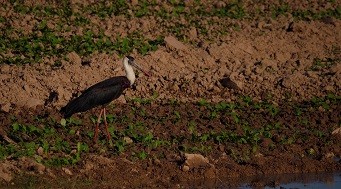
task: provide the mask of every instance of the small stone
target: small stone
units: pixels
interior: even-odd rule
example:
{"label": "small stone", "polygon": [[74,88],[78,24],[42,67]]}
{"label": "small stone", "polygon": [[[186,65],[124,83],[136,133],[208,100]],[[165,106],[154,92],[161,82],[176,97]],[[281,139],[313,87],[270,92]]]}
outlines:
{"label": "small stone", "polygon": [[257,24],[257,28],[262,29],[263,29],[263,27],[266,23],[263,21],[259,21]]}
{"label": "small stone", "polygon": [[329,69],[332,74],[339,73],[341,72],[341,64],[334,64],[329,68],[331,69]]}
{"label": "small stone", "polygon": [[333,131],[332,130],[332,135],[341,135],[341,127],[339,128],[338,128]]}
{"label": "small stone", "polygon": [[153,161],[155,165],[161,166],[159,165],[161,165],[161,161],[160,160],[156,158],[157,159],[153,159],[155,160]]}
{"label": "small stone", "polygon": [[131,4],[134,6],[138,5],[138,0],[131,0]]}
{"label": "small stone", "polygon": [[254,73],[261,74],[264,70],[265,69],[258,67],[256,67],[254,71],[256,72]]}
{"label": "small stone", "polygon": [[211,166],[211,167],[207,169],[204,173],[204,177],[207,178],[211,179],[216,177],[216,170],[214,166]]}
{"label": "small stone", "polygon": [[322,19],[322,21],[323,23],[333,25],[335,26],[336,25],[334,19],[331,17],[329,16]]}
{"label": "small stone", "polygon": [[35,167],[36,169],[39,174],[43,174],[46,168],[45,166],[39,163],[37,163]]}
{"label": "small stone", "polygon": [[124,137],[123,140],[128,144],[134,143],[133,142],[133,140],[129,137]]}
{"label": "small stone", "polygon": [[115,100],[115,103],[119,103],[126,104],[127,102],[124,96],[125,95],[121,95],[120,97]]}
{"label": "small stone", "polygon": [[189,36],[190,35],[189,37],[192,39],[196,39],[197,37],[197,29],[193,27],[192,27],[189,32]]}
{"label": "small stone", "polygon": [[164,40],[167,46],[174,49],[181,50],[186,50],[187,48],[182,42],[178,41],[175,37],[171,36],[166,36]]}
{"label": "small stone", "polygon": [[326,110],[321,106],[319,106],[318,109],[320,112],[325,112]]}
{"label": "small stone", "polygon": [[209,161],[203,156],[200,154],[189,154],[185,153],[184,155],[186,160],[184,164],[185,165],[190,167],[188,168],[197,168],[203,166],[209,165]]}
{"label": "small stone", "polygon": [[4,171],[0,170],[0,179],[4,180],[4,181],[8,182],[12,181],[13,177],[10,173],[2,172]]}
{"label": "small stone", "polygon": [[264,138],[261,143],[261,146],[265,148],[267,148],[274,142],[269,138]]}
{"label": "small stone", "polygon": [[2,104],[1,107],[1,111],[8,113],[9,112],[11,108],[11,104],[9,103],[4,103],[6,104]]}
{"label": "small stone", "polygon": [[72,63],[77,65],[81,65],[82,61],[79,55],[75,52],[72,52],[68,54],[67,56],[69,59],[71,63],[72,61]]}
{"label": "small stone", "polygon": [[47,168],[46,171],[47,175],[53,178],[56,178],[56,176],[50,168]]}
{"label": "small stone", "polygon": [[0,68],[0,72],[2,73],[6,73],[4,74],[9,73],[10,73],[10,66],[7,64],[2,64]]}
{"label": "small stone", "polygon": [[221,92],[221,89],[219,87],[215,86],[214,85],[213,90],[214,92],[219,93]]}
{"label": "small stone", "polygon": [[85,165],[85,170],[88,171],[92,170],[94,168],[94,164],[90,162],[87,162]]}
{"label": "small stone", "polygon": [[73,175],[71,171],[69,170],[71,169],[65,168],[63,166],[62,170],[68,175]]}
{"label": "small stone", "polygon": [[24,90],[29,93],[31,92],[29,85],[25,84],[23,87]]}
{"label": "small stone", "polygon": [[327,153],[323,156],[327,159],[332,158],[336,155],[332,152],[328,152],[330,153]]}
{"label": "small stone", "polygon": [[37,150],[37,154],[41,156],[44,154],[44,151],[42,147],[39,147]]}
{"label": "small stone", "polygon": [[216,8],[222,8],[226,7],[226,3],[223,1],[219,1],[214,4]]}
{"label": "small stone", "polygon": [[177,91],[181,90],[180,89],[178,85],[176,84],[175,83],[172,87],[172,90]]}
{"label": "small stone", "polygon": [[25,107],[26,106],[29,108],[33,108],[39,105],[43,105],[44,104],[42,100],[37,99],[33,98],[29,98],[25,103]]}
{"label": "small stone", "polygon": [[183,166],[182,167],[182,171],[187,172],[188,172],[190,168],[188,167],[190,166],[185,165]]}
{"label": "small stone", "polygon": [[334,87],[330,85],[327,85],[325,88],[326,91],[334,91]]}

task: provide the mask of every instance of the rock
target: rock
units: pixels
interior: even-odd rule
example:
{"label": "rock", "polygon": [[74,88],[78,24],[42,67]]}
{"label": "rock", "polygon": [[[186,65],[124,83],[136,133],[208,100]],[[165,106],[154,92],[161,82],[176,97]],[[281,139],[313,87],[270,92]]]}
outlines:
{"label": "rock", "polygon": [[2,180],[6,182],[10,182],[12,181],[14,177],[11,173],[13,169],[13,167],[9,162],[5,161],[5,162],[0,163],[0,181]]}
{"label": "rock", "polygon": [[43,174],[46,169],[46,168],[43,164],[37,163],[35,167],[36,167],[36,171],[41,174]]}
{"label": "rock", "polygon": [[56,178],[56,176],[50,168],[47,168],[46,171],[48,176],[50,176],[52,178]]}
{"label": "rock", "polygon": [[189,37],[192,39],[196,39],[197,37],[197,32],[196,28],[192,27],[189,32],[190,37],[189,35]]}
{"label": "rock", "polygon": [[336,25],[334,19],[332,17],[328,16],[326,18],[325,16],[322,20],[323,23],[333,25],[335,26]]}
{"label": "rock", "polygon": [[306,75],[305,77],[302,73],[299,72],[297,72],[293,74],[288,76],[288,77],[283,78],[282,83],[283,86],[287,88],[299,88],[303,83],[306,79]]}
{"label": "rock", "polygon": [[190,166],[185,165],[183,166],[182,166],[181,170],[185,172],[188,172],[190,168],[188,167]]}
{"label": "rock", "polygon": [[165,40],[166,45],[172,49],[181,50],[186,50],[187,48],[182,42],[178,41],[175,37],[171,36],[167,36],[169,37],[165,37],[164,42]]}
{"label": "rock", "polygon": [[75,52],[72,52],[68,54],[67,56],[69,59],[71,63],[72,61],[72,63],[77,65],[81,65],[82,61],[79,55]]}
{"label": "rock", "polygon": [[264,28],[262,27],[266,24],[265,21],[259,21],[257,24],[257,28],[262,29]]}
{"label": "rock", "polygon": [[3,172],[1,169],[0,171],[0,179],[5,180],[3,181],[10,182],[13,178],[13,176],[9,173]]}
{"label": "rock", "polygon": [[[283,53],[278,52],[274,54],[276,55],[275,56],[276,60],[277,60],[281,63],[285,63],[286,61],[290,59],[291,55],[290,53],[286,52],[281,52]],[[273,65],[275,63],[272,63],[274,61],[268,60],[269,61],[270,61]],[[268,65],[268,66],[272,66],[270,65],[272,64]]]}
{"label": "rock", "polygon": [[25,169],[30,171],[32,170],[37,172],[41,174],[43,174],[46,169],[46,167],[42,164],[37,162],[33,159],[25,157],[23,157],[19,159],[19,165],[21,165],[21,167]]}
{"label": "rock", "polygon": [[329,69],[332,74],[339,73],[341,72],[341,64],[334,64],[329,68],[331,69]]}
{"label": "rock", "polygon": [[34,108],[39,105],[43,105],[45,103],[41,100],[33,98],[30,98],[28,99],[24,102],[24,106],[28,107],[29,108]]}
{"label": "rock", "polygon": [[85,165],[85,171],[89,171],[93,169],[94,169],[94,164],[93,163],[88,161]]}
{"label": "rock", "polygon": [[170,88],[174,91],[179,91],[180,89],[178,85],[176,84],[172,84],[174,85]]}
{"label": "rock", "polygon": [[269,138],[264,138],[261,143],[261,146],[265,148],[267,148],[274,142]]}
{"label": "rock", "polygon": [[335,157],[335,154],[333,152],[329,152],[325,154],[324,157],[324,158],[329,159]]}
{"label": "rock", "polygon": [[134,143],[133,142],[133,141],[130,137],[126,137],[126,136],[122,139],[128,144]]}
{"label": "rock", "polygon": [[260,158],[260,157],[264,157],[264,155],[260,153],[256,153],[255,156],[255,157]]}
{"label": "rock", "polygon": [[222,8],[226,7],[226,3],[223,1],[219,1],[214,4],[216,8]]}
{"label": "rock", "polygon": [[11,104],[9,103],[4,103],[6,104],[1,104],[1,106],[0,110],[7,113],[9,112],[11,108]]}
{"label": "rock", "polygon": [[66,168],[63,167],[62,170],[68,175],[73,175],[70,169]]}
{"label": "rock", "polygon": [[204,173],[204,177],[210,179],[217,177],[216,176],[216,170],[214,166],[212,166],[208,168]]}
{"label": "rock", "polygon": [[51,93],[50,91],[49,97],[46,99],[45,100],[44,104],[45,106],[54,102],[58,101],[58,98],[59,94],[57,92],[53,91]]}
{"label": "rock", "polygon": [[42,147],[39,147],[37,150],[37,154],[41,156],[44,154],[44,151]]}
{"label": "rock", "polygon": [[240,89],[237,84],[237,83],[231,80],[230,78],[226,77],[219,80],[219,81],[223,87],[225,87],[231,89],[240,90]]}
{"label": "rock", "polygon": [[5,74],[10,73],[10,66],[7,64],[2,64],[0,68],[0,73],[1,73]]}
{"label": "rock", "polygon": [[187,166],[188,168],[185,167],[184,170],[196,168],[209,166],[211,165],[208,160],[209,159],[203,158],[205,157],[200,154],[189,154],[185,153],[184,155],[185,157],[185,161],[182,167]]}
{"label": "rock", "polygon": [[334,87],[330,85],[327,85],[327,87],[326,85],[324,89],[327,91],[334,91]]}
{"label": "rock", "polygon": [[138,5],[138,0],[131,0],[131,4],[134,6]]}
{"label": "rock", "polygon": [[124,96],[125,95],[121,95],[120,97],[115,100],[116,105],[118,103],[126,104],[127,102]]}
{"label": "rock", "polygon": [[31,91],[29,85],[25,84],[23,87],[24,90],[28,93],[32,92]]}
{"label": "rock", "polygon": [[332,135],[341,135],[341,127],[338,128],[333,131],[332,130]]}
{"label": "rock", "polygon": [[161,166],[162,164],[160,160],[156,158],[153,160],[154,165]]}
{"label": "rock", "polygon": [[191,170],[192,169],[199,168],[203,168],[205,169],[204,176],[206,178],[215,178],[216,176],[216,170],[213,164],[209,163],[208,159],[207,159],[203,156],[200,154],[189,154],[185,153],[184,155],[185,161],[181,167],[181,170],[185,172],[187,172]]}

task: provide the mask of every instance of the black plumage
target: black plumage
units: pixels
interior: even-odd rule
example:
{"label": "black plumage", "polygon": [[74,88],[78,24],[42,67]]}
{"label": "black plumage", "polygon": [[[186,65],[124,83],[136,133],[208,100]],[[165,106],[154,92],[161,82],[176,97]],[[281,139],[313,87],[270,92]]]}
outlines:
{"label": "black plumage", "polygon": [[99,106],[103,106],[97,119],[94,137],[95,141],[97,141],[99,126],[101,120],[102,114],[103,116],[106,132],[107,138],[109,141],[111,137],[108,128],[108,124],[106,120],[106,110],[105,105],[109,103],[120,96],[126,88],[128,88],[134,84],[135,78],[133,67],[143,72],[148,76],[150,76],[150,74],[143,70],[139,65],[134,62],[134,58],[130,56],[126,56],[123,60],[123,65],[125,69],[126,76],[122,76],[114,77],[107,79],[92,86],[87,89],[78,97],[72,100],[64,107],[60,111],[64,118],[67,118],[78,112],[83,112],[95,107]]}
{"label": "black plumage", "polygon": [[63,114],[64,118],[67,118],[78,112],[83,112],[93,108],[101,105],[105,105],[117,98],[122,94],[125,89],[130,87],[130,83],[127,77],[123,76],[119,76],[117,77],[113,77],[100,82],[92,86],[87,89],[78,97],[69,102],[69,103],[59,111]]}

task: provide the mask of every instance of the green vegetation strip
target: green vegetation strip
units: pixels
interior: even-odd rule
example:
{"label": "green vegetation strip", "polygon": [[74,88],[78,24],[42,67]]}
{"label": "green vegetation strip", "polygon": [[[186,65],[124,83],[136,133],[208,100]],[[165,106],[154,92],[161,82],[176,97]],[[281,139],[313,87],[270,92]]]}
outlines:
{"label": "green vegetation strip", "polygon": [[[126,106],[122,107],[122,113],[118,115],[108,114],[107,118],[112,139],[109,143],[102,134],[96,146],[94,146],[93,138],[94,134],[93,130],[97,117],[85,112],[82,119],[76,116],[66,119],[57,120],[45,113],[35,115],[34,117],[22,118],[13,116],[8,118],[7,135],[11,140],[0,140],[0,159],[16,159],[24,156],[31,157],[48,166],[76,165],[85,156],[90,153],[103,154],[107,156],[116,156],[122,153],[128,154],[133,159],[164,158],[164,151],[176,153],[179,151],[205,154],[214,153],[220,146],[224,146],[226,152],[238,162],[242,163],[248,161],[251,155],[260,152],[272,151],[295,143],[299,141],[323,146],[337,145],[330,136],[333,129],[339,127],[341,123],[339,118],[335,123],[323,123],[335,125],[331,127],[321,124],[320,120],[324,116],[328,118],[330,113],[340,114],[341,96],[329,95],[322,98],[314,98],[307,102],[278,105],[268,102],[255,102],[248,96],[241,97],[237,102],[221,102],[216,104],[208,103],[205,99],[193,104],[182,104],[173,99],[163,106],[164,112],[160,111],[155,112],[155,106],[151,107],[155,99],[132,99]],[[307,154],[317,158],[321,155],[318,150],[307,146]],[[264,147],[263,142],[267,140],[273,141]],[[109,108],[109,112],[114,110]]]}
{"label": "green vegetation strip", "polygon": [[[193,42],[186,36],[190,27],[195,27],[202,38],[211,40],[218,36],[228,34],[228,27],[239,31],[239,25],[231,24],[227,19],[243,19],[252,20],[261,17],[271,17],[275,19],[280,15],[292,14],[294,18],[303,20],[320,19],[328,17],[341,18],[341,6],[334,1],[327,1],[334,6],[329,9],[315,10],[311,9],[301,10],[292,9],[289,4],[282,1],[272,5],[259,3],[251,4],[238,0],[226,2],[224,6],[207,6],[207,2],[198,0],[189,7],[182,1],[173,0],[159,3],[153,0],[139,0],[137,5],[132,5],[123,0],[109,2],[101,1],[91,4],[72,4],[66,0],[57,2],[53,4],[27,6],[23,0],[12,0],[0,5],[5,10],[11,10],[19,14],[33,17],[29,22],[36,23],[32,31],[26,31],[12,25],[12,21],[22,22],[16,17],[0,17],[0,64],[33,64],[39,62],[45,57],[57,57],[56,65],[68,53],[73,51],[82,56],[89,56],[95,52],[116,53],[122,56],[130,53],[135,49],[142,55],[157,49],[159,45],[163,45],[163,36],[171,34],[186,42]],[[146,33],[138,29],[132,32],[127,31],[128,35],[122,38],[120,33],[109,36],[105,34],[105,24],[92,23],[91,18],[110,19],[116,16],[123,16],[125,22],[129,22],[133,19],[145,19],[157,22],[157,31],[151,31],[147,34],[154,37],[148,39],[144,37]],[[76,29],[83,28],[81,34],[76,34]],[[49,28],[50,21],[56,27]],[[261,10],[261,6],[270,8]]]}

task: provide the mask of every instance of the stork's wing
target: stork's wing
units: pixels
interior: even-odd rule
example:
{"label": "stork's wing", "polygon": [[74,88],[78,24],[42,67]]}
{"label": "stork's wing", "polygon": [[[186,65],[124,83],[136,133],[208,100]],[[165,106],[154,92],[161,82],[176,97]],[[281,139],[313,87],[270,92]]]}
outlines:
{"label": "stork's wing", "polygon": [[83,112],[88,110],[97,106],[106,104],[119,97],[127,86],[127,82],[130,82],[124,77],[114,77],[116,78],[111,78],[103,81],[94,85],[86,90],[78,97],[69,102],[65,107],[61,109],[61,111],[64,115],[64,117],[69,117],[73,114],[79,112]]}

